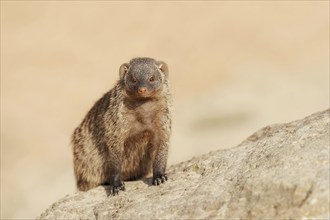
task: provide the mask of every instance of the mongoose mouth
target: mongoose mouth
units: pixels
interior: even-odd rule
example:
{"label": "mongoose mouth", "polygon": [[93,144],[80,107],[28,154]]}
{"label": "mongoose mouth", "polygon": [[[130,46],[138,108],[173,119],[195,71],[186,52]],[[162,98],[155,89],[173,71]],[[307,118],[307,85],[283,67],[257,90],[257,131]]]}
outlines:
{"label": "mongoose mouth", "polygon": [[148,98],[153,96],[156,95],[157,91],[155,90],[148,90],[147,88],[143,87],[139,88],[138,89],[135,93],[134,95],[137,97],[144,98]]}
{"label": "mongoose mouth", "polygon": [[147,98],[152,97],[157,93],[153,92],[149,92],[141,93],[137,92],[135,95],[136,97],[141,98]]}

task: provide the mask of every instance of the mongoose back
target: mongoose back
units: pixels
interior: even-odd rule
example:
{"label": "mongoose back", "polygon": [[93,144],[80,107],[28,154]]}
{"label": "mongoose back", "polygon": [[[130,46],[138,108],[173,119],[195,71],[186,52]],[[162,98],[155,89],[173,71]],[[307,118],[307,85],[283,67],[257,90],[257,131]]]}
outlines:
{"label": "mongoose back", "polygon": [[126,190],[123,181],[141,179],[153,170],[153,185],[159,185],[167,180],[166,168],[171,128],[171,95],[169,87],[168,68],[166,63],[149,58],[134,58],[128,63],[122,64],[119,69],[119,79],[113,88],[94,104],[81,123],[75,130],[72,137],[74,168],[77,188],[83,192],[100,185],[110,185],[110,193],[116,195],[121,190]]}

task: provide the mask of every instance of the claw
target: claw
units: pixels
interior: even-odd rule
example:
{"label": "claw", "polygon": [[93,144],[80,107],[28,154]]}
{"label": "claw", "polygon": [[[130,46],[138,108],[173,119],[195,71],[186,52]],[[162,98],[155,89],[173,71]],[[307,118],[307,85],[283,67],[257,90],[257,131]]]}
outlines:
{"label": "claw", "polygon": [[167,175],[168,174],[161,174],[153,178],[153,185],[161,185],[159,184],[164,183],[168,180]]}
{"label": "claw", "polygon": [[122,181],[121,185],[117,186],[111,186],[110,191],[111,195],[113,196],[118,195],[120,190],[125,191],[126,189],[125,190],[125,185]]}

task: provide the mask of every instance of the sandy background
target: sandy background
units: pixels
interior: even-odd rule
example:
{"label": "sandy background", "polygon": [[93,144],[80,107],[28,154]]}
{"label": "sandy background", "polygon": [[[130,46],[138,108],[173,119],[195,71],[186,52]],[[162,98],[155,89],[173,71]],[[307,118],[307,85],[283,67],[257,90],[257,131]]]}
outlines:
{"label": "sandy background", "polygon": [[215,149],[233,147],[254,131],[268,124],[286,122],[300,118],[329,107],[329,1],[266,1],[244,2],[235,1],[211,2],[97,2],[87,1],[57,2],[1,1],[1,218],[33,218],[58,198],[75,191],[70,141],[70,135],[94,102],[114,84],[118,77],[118,69],[121,64],[136,56],[148,56],[168,62],[174,97],[174,124],[169,163],[172,164]]}

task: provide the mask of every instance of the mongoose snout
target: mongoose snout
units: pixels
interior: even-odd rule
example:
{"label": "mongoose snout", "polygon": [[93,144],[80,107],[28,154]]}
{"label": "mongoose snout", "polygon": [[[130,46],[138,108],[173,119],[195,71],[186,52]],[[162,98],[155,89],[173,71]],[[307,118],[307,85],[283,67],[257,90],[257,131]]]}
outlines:
{"label": "mongoose snout", "polygon": [[147,91],[148,90],[144,87],[140,87],[138,90],[138,92],[142,95],[146,93]]}

